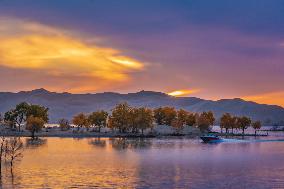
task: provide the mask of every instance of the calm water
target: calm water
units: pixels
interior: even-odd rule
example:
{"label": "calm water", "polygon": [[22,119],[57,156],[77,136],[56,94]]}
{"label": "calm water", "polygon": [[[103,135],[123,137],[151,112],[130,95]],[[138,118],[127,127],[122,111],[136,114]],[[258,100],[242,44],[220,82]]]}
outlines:
{"label": "calm water", "polygon": [[[96,139],[48,138],[43,140],[41,144],[36,145],[32,145],[24,138],[25,147],[24,156],[16,165],[14,169],[14,176],[12,179],[9,169],[4,170],[4,176],[2,180],[2,188],[54,188],[284,188],[284,141],[263,141],[263,140],[247,142],[228,139],[226,142],[217,144],[203,144],[197,139],[146,139],[142,140],[118,139]],[[281,138],[272,138],[272,140],[277,139]]]}

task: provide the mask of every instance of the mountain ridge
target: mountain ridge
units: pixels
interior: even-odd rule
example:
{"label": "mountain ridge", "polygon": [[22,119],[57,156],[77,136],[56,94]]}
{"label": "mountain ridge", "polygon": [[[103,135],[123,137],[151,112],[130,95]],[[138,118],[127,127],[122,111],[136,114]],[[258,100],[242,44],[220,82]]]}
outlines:
{"label": "mountain ridge", "polygon": [[51,92],[43,88],[30,91],[10,92],[0,92],[0,111],[2,114],[12,108],[17,104],[24,101],[31,103],[44,105],[50,109],[50,122],[55,123],[58,119],[63,118],[71,119],[74,114],[81,112],[89,113],[96,110],[103,109],[109,111],[118,103],[122,102],[126,102],[133,106],[139,107],[140,106],[144,106],[152,108],[163,106],[172,106],[176,108],[182,108],[192,112],[213,111],[217,119],[223,114],[227,112],[238,116],[245,115],[250,117],[255,120],[261,120],[265,125],[278,124],[284,125],[284,108],[280,106],[276,105],[259,104],[251,101],[246,101],[239,98],[214,100],[207,100],[195,97],[173,97],[161,92],[149,91],[142,91],[134,93],[130,93],[124,94],[112,92],[78,94],[76,94],[65,92],[60,93],[56,92]]}

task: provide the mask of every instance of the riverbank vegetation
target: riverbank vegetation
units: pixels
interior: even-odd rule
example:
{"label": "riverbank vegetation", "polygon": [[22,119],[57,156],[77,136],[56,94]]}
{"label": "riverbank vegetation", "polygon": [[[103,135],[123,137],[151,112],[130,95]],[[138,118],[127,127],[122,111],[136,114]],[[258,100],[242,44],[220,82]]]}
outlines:
{"label": "riverbank vegetation", "polygon": [[231,130],[231,134],[234,134],[234,130],[239,131],[237,130],[241,130],[243,135],[245,135],[245,130],[251,127],[254,129],[255,129],[255,135],[257,135],[257,131],[260,130],[261,126],[262,126],[260,121],[257,121],[253,122],[249,117],[243,116],[240,117],[236,116],[232,116],[231,114],[227,113],[226,113],[221,117],[220,122],[221,133],[223,133],[223,130],[224,128],[227,135],[229,132],[229,130]]}
{"label": "riverbank vegetation", "polygon": [[[87,113],[79,113],[73,116],[71,121],[62,117],[58,122],[61,131],[68,131],[72,128],[73,133],[82,133],[83,131],[101,133],[102,129],[117,133],[136,135],[145,135],[145,131],[147,131],[147,135],[156,135],[153,127],[160,126],[167,128],[173,128],[173,135],[182,135],[185,128],[190,128],[199,129],[201,133],[208,132],[216,122],[220,122],[221,134],[225,128],[225,133],[240,131],[245,135],[245,130],[249,127],[255,128],[255,135],[261,127],[261,123],[258,121],[253,122],[250,118],[243,116],[238,117],[227,113],[223,114],[220,120],[217,121],[212,111],[196,113],[198,112],[191,112],[181,109],[178,110],[173,107],[161,107],[153,109],[142,107],[133,107],[126,103],[121,103],[117,105],[109,112],[103,110]],[[46,123],[48,123],[48,108],[43,106],[31,104],[24,102],[19,104],[13,109],[5,113],[2,119],[2,123],[13,131],[24,132],[22,131],[30,131],[32,138],[34,138],[36,133],[41,131]]]}
{"label": "riverbank vegetation", "polygon": [[48,123],[49,118],[48,117],[48,111],[49,109],[43,106],[31,104],[25,103],[27,102],[23,102],[19,104],[14,107],[16,108],[10,110],[5,113],[3,118],[2,119],[2,123],[13,131],[15,131],[22,132],[23,130],[21,126],[23,125],[26,126],[25,129],[31,132],[32,138],[34,138],[36,132],[38,132],[43,128],[44,124]]}

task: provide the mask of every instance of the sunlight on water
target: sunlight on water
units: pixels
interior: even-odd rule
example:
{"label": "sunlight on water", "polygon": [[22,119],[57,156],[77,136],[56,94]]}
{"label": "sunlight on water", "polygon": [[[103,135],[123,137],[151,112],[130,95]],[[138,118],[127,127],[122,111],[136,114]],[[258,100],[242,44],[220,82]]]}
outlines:
{"label": "sunlight on water", "polygon": [[43,139],[35,143],[24,137],[25,149],[23,159],[16,164],[12,178],[9,169],[3,169],[2,188],[9,188],[120,188],[231,188],[284,188],[284,144],[282,139],[278,141],[274,139],[269,140],[263,139],[250,140],[232,139],[224,139],[224,142],[212,145],[202,143],[197,139],[179,139],[175,138],[151,139],[121,139],[91,138],[83,139],[61,138],[49,138]]}

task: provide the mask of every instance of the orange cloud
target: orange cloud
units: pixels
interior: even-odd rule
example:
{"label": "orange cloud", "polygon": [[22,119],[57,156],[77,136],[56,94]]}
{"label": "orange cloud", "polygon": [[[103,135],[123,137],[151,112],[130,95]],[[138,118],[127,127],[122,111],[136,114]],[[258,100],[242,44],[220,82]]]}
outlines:
{"label": "orange cloud", "polygon": [[[43,71],[50,76],[74,78],[80,79],[80,77],[91,78],[90,83],[78,83],[73,87],[80,89],[87,89],[90,91],[96,90],[107,85],[118,83],[128,82],[130,79],[129,73],[135,71],[142,71],[145,67],[143,63],[130,57],[122,55],[124,54],[117,49],[101,47],[95,44],[91,44],[84,42],[84,40],[73,33],[67,32],[61,29],[36,23],[9,18],[0,18],[0,66],[4,66],[13,69],[21,69],[39,71],[37,70]],[[92,88],[92,84],[97,80],[96,86]]]}
{"label": "orange cloud", "polygon": [[178,90],[171,92],[167,93],[168,95],[173,96],[185,96],[196,93],[200,91],[199,89],[194,89],[190,90]]}
{"label": "orange cloud", "polygon": [[278,92],[266,93],[257,95],[249,96],[242,97],[242,99],[250,101],[253,101],[258,103],[267,104],[272,104],[279,105],[283,107],[284,107],[284,91],[280,91]]}

